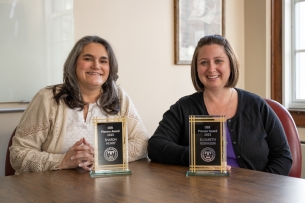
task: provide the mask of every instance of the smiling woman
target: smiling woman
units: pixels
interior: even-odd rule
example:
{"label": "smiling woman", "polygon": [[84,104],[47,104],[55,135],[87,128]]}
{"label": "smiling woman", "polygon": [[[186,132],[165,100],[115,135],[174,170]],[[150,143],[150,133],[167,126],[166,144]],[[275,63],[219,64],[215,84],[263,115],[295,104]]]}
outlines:
{"label": "smiling woman", "polygon": [[196,115],[224,116],[226,120],[225,130],[225,134],[227,142],[227,161],[230,166],[245,168],[277,174],[288,175],[290,171],[292,163],[291,153],[288,144],[284,130],[279,119],[265,100],[257,95],[234,87],[237,83],[239,75],[239,64],[236,56],[228,40],[219,35],[209,35],[200,39],[195,49],[193,59],[191,65],[191,78],[196,92],[190,95],[182,97],[165,112],[161,121],[153,136],[149,139],[148,150],[149,158],[153,161],[170,164],[189,165],[190,150],[189,131],[190,133],[189,116]]}
{"label": "smiling woman", "polygon": [[[109,75],[109,69],[108,54],[104,46],[100,44],[96,43],[90,43],[83,48],[83,50],[77,60],[76,69],[76,75],[79,81],[79,85],[82,92],[92,91],[96,90],[96,95],[99,96],[101,87],[106,81]],[[90,98],[83,98],[86,99],[90,100]]]}
{"label": "smiling woman", "polygon": [[125,116],[128,133],[128,161],[132,161],[146,157],[148,135],[141,119],[127,93],[120,87],[115,84],[118,77],[118,64],[114,53],[109,43],[105,40],[97,36],[85,36],[76,43],[68,56],[64,65],[63,84],[60,84],[41,89],[35,96],[27,108],[22,117],[18,126],[10,151],[10,156],[11,163],[17,174],[49,170],[68,169],[81,167],[90,172],[94,159],[93,137],[94,131],[92,120],[93,117],[105,118],[121,116]]}

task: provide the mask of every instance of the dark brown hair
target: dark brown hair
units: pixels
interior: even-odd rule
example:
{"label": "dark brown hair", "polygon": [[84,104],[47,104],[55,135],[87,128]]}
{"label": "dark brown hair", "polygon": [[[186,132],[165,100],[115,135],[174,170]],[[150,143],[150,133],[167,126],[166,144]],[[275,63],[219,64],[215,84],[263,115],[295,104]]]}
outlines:
{"label": "dark brown hair", "polygon": [[77,41],[72,49],[66,60],[64,65],[63,76],[63,85],[56,85],[51,87],[53,90],[54,98],[58,105],[61,99],[70,109],[78,108],[82,111],[86,104],[83,100],[81,95],[81,91],[78,84],[78,80],[76,74],[76,62],[84,47],[90,43],[98,43],[104,46],[108,54],[110,70],[108,78],[101,88],[102,89],[102,93],[99,99],[99,104],[102,109],[108,114],[114,115],[118,113],[119,109],[119,101],[117,89],[116,82],[118,78],[118,64],[114,53],[112,48],[109,43],[105,40],[97,36],[86,36]]}
{"label": "dark brown hair", "polygon": [[235,87],[238,81],[239,77],[239,63],[233,49],[227,40],[223,37],[219,35],[209,35],[200,39],[196,47],[194,52],[193,57],[191,64],[191,74],[192,82],[194,87],[197,92],[203,92],[204,90],[204,86],[200,80],[198,76],[197,65],[198,54],[200,49],[201,48],[206,45],[209,45],[216,44],[224,47],[227,56],[228,56],[230,63],[230,74],[229,78],[225,87]]}

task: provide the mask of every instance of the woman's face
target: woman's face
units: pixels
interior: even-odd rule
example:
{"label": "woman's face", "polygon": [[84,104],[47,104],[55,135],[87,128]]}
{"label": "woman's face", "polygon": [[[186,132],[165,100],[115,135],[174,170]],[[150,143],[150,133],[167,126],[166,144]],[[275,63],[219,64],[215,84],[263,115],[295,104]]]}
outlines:
{"label": "woman's face", "polygon": [[206,45],[200,48],[198,53],[197,64],[197,68],[198,76],[201,82],[202,82],[206,89],[217,89],[222,88],[226,85],[230,75],[230,62],[228,57],[223,46],[213,44],[211,45]]}
{"label": "woman's face", "polygon": [[76,65],[76,74],[79,84],[81,91],[87,90],[91,90],[100,89],[103,84],[107,81],[109,74],[110,67],[109,64],[109,59],[108,54],[104,46],[98,43],[90,43],[84,46],[82,51],[77,60]]}

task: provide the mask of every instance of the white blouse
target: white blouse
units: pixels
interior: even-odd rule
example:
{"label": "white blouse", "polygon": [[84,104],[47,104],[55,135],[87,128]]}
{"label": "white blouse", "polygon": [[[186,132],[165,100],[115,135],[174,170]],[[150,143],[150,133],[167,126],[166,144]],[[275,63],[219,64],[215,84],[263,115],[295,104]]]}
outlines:
{"label": "white blouse", "polygon": [[63,148],[62,153],[66,153],[76,142],[83,138],[85,138],[93,147],[94,145],[94,125],[91,120],[95,117],[103,118],[107,118],[106,117],[100,107],[95,103],[91,103],[89,104],[88,113],[86,118],[86,122],[84,119],[84,115],[83,111],[84,110],[80,111],[77,109],[72,109],[68,108],[67,123],[66,133],[64,137]]}

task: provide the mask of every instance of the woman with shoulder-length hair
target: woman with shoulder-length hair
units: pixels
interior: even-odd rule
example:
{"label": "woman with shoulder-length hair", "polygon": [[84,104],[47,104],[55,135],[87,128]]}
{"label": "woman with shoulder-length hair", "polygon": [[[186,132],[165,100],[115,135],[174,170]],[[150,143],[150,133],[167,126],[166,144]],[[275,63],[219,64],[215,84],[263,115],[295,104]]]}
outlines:
{"label": "woman with shoulder-length hair", "polygon": [[288,175],[292,164],[292,160],[290,151],[286,136],[280,121],[274,112],[268,105],[263,98],[257,95],[235,87],[238,81],[239,73],[239,64],[236,56],[232,48],[227,39],[219,35],[209,35],[200,39],[194,53],[191,65],[191,77],[196,93],[181,98],[165,112],[161,121],[153,136],[149,139],[148,146],[148,156],[153,161],[170,164],[189,165],[189,115],[223,115],[226,119],[225,132],[227,143],[227,162],[229,167],[238,167],[278,174],[284,175]]}
{"label": "woman with shoulder-length hair", "polygon": [[93,146],[94,132],[92,121],[94,117],[104,118],[122,116],[126,116],[126,123],[128,131],[128,161],[132,161],[146,157],[148,135],[141,119],[127,93],[120,87],[115,84],[118,78],[118,64],[114,53],[109,43],[105,40],[97,36],[86,36],[77,41],[66,60],[64,65],[63,84],[56,85],[41,89],[34,97],[26,109],[17,128],[10,151],[10,157],[11,163],[17,174],[35,172],[48,170],[69,169],[81,167],[89,171],[94,161],[94,150]]}

